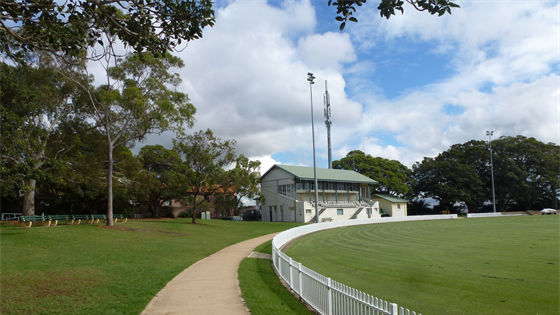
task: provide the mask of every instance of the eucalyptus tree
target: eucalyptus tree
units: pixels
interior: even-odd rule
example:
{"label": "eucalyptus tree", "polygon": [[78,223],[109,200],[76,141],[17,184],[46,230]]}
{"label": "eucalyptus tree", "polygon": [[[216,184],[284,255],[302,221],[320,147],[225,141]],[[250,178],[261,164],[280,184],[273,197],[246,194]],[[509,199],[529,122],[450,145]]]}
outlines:
{"label": "eucalyptus tree", "polygon": [[36,185],[38,180],[53,183],[62,180],[52,174],[54,170],[65,166],[63,159],[66,154],[75,144],[75,138],[71,135],[62,133],[62,127],[73,120],[81,121],[83,113],[76,86],[64,76],[59,71],[72,71],[72,69],[54,69],[50,63],[49,58],[42,56],[34,66],[12,66],[5,63],[0,64],[0,113],[2,131],[0,135],[2,146],[0,153],[1,159],[1,174],[2,194],[11,194],[20,190],[24,196],[22,214],[27,215],[34,215]]}
{"label": "eucalyptus tree", "polygon": [[181,81],[178,73],[169,73],[171,69],[183,67],[183,63],[180,59],[169,54],[163,56],[155,53],[131,54],[123,59],[118,59],[116,66],[107,69],[107,83],[97,87],[90,85],[82,85],[83,90],[87,93],[91,118],[95,120],[97,126],[106,136],[108,166],[107,171],[107,207],[108,225],[113,225],[113,194],[112,190],[113,178],[113,151],[121,145],[131,146],[138,141],[142,141],[148,133],[161,133],[168,130],[181,132],[185,126],[192,127],[194,120],[195,107],[191,104],[187,95],[176,90]]}
{"label": "eucalyptus tree", "polygon": [[196,223],[196,219],[198,207],[201,205],[212,195],[225,192],[227,188],[224,184],[225,180],[225,173],[224,168],[235,161],[234,147],[236,143],[235,140],[224,140],[214,135],[210,128],[209,130],[196,132],[192,135],[182,135],[174,139],[174,149],[179,155],[182,161],[177,165],[175,181],[173,185],[178,189],[178,193],[185,204],[190,204],[192,209],[192,224]]}

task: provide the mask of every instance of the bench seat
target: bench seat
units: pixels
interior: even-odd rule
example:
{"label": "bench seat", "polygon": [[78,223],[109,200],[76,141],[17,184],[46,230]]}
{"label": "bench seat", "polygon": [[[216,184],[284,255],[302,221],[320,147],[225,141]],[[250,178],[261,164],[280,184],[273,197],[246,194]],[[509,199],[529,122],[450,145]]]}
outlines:
{"label": "bench seat", "polygon": [[51,221],[52,222],[51,225],[53,226],[57,226],[59,221],[65,220],[66,221],[65,225],[66,224],[72,220],[71,216],[67,215],[48,215],[48,217]]}
{"label": "bench seat", "polygon": [[36,215],[32,216],[20,216],[18,221],[22,222],[22,226],[31,227],[33,222],[42,222],[44,226],[50,226],[51,220],[47,217],[40,215]]}

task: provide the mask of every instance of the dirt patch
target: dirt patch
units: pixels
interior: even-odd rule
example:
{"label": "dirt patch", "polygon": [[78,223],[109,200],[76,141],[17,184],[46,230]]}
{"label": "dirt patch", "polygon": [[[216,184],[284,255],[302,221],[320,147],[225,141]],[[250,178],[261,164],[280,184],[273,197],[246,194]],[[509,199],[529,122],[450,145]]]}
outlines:
{"label": "dirt patch", "polygon": [[107,229],[117,230],[134,231],[134,229],[120,226],[112,226],[103,225],[98,227],[98,228]]}
{"label": "dirt patch", "polygon": [[154,230],[140,229],[136,229],[120,226],[108,226],[104,225],[97,228],[100,228],[114,230],[131,231],[147,233],[159,233],[172,235],[181,236],[189,236],[189,234],[184,233],[165,230]]}

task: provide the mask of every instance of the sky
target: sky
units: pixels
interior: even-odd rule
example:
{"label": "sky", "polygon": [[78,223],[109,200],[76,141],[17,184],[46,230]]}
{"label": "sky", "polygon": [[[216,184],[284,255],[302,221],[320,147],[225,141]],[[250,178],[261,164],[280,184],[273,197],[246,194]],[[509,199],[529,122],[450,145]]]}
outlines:
{"label": "sky", "polygon": [[[487,140],[486,131],[494,131],[493,137],[521,135],[560,144],[560,3],[555,1],[455,1],[462,7],[440,17],[417,11],[405,3],[405,12],[387,19],[381,18],[377,9],[378,1],[369,1],[355,13],[359,23],[348,23],[342,33],[335,19],[336,9],[327,5],[327,0],[289,0],[285,1],[243,0],[218,0],[215,5],[216,26],[204,30],[203,38],[191,42],[175,55],[183,59],[186,67],[176,70],[182,78],[179,90],[188,94],[197,111],[195,126],[186,133],[210,129],[220,138],[237,140],[236,152],[262,162],[261,174],[275,164],[313,166],[311,118],[311,98],[313,106],[317,167],[327,168],[327,135],[323,112],[326,80],[331,98],[332,122],[331,130],[333,160],[341,159],[351,150],[360,150],[373,156],[397,160],[409,167],[427,157],[434,157],[454,144],[475,140]],[[146,142],[136,147],[158,143],[171,149],[173,134],[151,135]],[[306,76],[309,71],[317,78],[311,88]]]}

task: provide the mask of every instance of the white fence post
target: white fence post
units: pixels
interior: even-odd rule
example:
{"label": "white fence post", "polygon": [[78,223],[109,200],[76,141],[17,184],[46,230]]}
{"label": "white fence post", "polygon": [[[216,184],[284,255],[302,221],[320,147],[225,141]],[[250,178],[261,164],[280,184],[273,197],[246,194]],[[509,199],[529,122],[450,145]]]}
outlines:
{"label": "white fence post", "polygon": [[302,290],[302,278],[301,263],[298,263],[298,268],[299,286],[299,290],[298,295],[299,293],[300,297],[303,297]]}
{"label": "white fence post", "polygon": [[331,278],[327,278],[327,286],[328,310],[328,315],[332,315],[332,287]]}
{"label": "white fence post", "polygon": [[293,289],[293,282],[292,273],[293,275],[292,270],[292,259],[290,256],[289,261],[289,266],[288,271],[289,273],[288,277],[289,275],[289,287]]}
{"label": "white fence post", "polygon": [[391,307],[391,314],[394,315],[399,315],[398,312],[398,305],[395,303],[390,303]]}

